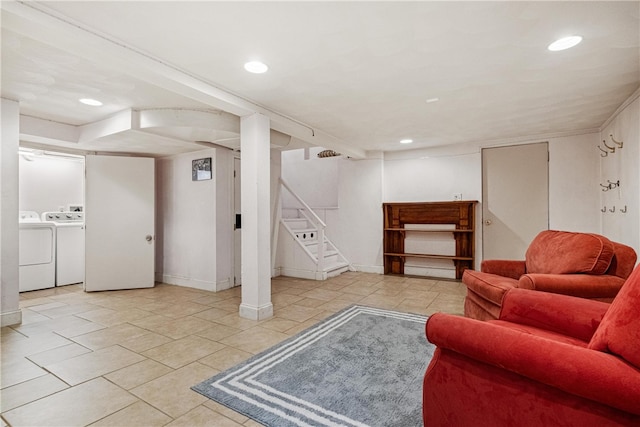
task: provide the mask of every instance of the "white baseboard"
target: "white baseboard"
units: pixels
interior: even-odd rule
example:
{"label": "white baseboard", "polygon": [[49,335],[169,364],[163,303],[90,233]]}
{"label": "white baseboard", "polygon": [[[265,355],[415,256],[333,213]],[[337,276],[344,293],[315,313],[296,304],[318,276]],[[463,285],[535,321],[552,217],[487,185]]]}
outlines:
{"label": "white baseboard", "polygon": [[242,303],[239,308],[239,313],[240,317],[252,320],[260,320],[267,319],[273,317],[273,307],[272,303],[267,304],[263,306],[255,306],[249,305]]}
{"label": "white baseboard", "polygon": [[228,289],[232,287],[229,278],[223,281],[217,282],[206,281],[163,274],[157,274],[155,280],[168,284],[198,289],[203,290],[216,292]]}
{"label": "white baseboard", "polygon": [[19,310],[0,314],[0,326],[2,327],[16,325],[22,323],[22,313],[20,309]]}
{"label": "white baseboard", "polygon": [[316,280],[316,272],[307,270],[295,269],[281,267],[280,270],[281,275],[289,277],[292,277],[312,280]]}
{"label": "white baseboard", "polygon": [[378,274],[384,274],[384,266],[374,266],[364,265],[352,264],[356,271],[360,272]]}
{"label": "white baseboard", "polygon": [[[312,280],[323,280],[320,273],[313,271],[280,267],[278,270],[281,275],[291,277],[307,279]],[[361,272],[377,274],[384,274],[384,266],[371,266],[352,264],[352,266],[357,272]],[[326,276],[323,278],[326,279]]]}

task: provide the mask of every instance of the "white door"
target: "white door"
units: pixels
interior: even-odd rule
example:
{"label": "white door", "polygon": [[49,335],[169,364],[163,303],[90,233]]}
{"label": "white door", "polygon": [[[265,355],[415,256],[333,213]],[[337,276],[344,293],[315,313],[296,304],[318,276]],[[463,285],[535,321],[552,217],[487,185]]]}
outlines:
{"label": "white door", "polygon": [[234,238],[234,286],[239,286],[242,282],[241,271],[242,273],[241,264],[241,198],[241,160],[238,158],[234,158],[234,211],[235,215]]}
{"label": "white door", "polygon": [[482,149],[483,192],[482,227],[483,259],[523,259],[528,245],[540,231],[548,229],[548,144],[544,143],[530,144],[486,149]]}
{"label": "white door", "polygon": [[97,291],[154,287],[155,220],[155,196],[154,192],[155,174],[155,159],[147,158],[104,156],[86,156],[86,187],[85,242],[86,252],[85,291]]}

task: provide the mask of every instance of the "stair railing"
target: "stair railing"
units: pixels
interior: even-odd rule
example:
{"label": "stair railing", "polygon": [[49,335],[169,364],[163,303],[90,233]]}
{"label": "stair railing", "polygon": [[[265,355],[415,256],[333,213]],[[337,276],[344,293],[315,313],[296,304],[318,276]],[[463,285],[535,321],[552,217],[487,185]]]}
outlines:
{"label": "stair railing", "polygon": [[[280,183],[296,200],[302,207],[297,210],[307,219],[307,220],[313,224],[318,231],[317,242],[318,240],[318,249],[316,255],[317,271],[323,271],[324,267],[324,259],[325,233],[326,225],[324,222],[302,198],[298,196],[284,180],[280,178]],[[306,247],[307,254],[311,254]]]}

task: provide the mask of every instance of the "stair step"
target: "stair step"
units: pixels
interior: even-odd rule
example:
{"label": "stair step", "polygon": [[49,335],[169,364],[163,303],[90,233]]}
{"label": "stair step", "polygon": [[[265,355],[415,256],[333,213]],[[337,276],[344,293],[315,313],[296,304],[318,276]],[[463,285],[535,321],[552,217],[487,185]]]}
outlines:
{"label": "stair step", "polygon": [[324,257],[325,259],[331,257],[335,255],[338,255],[338,252],[334,250],[326,250],[324,253]]}
{"label": "stair step", "polygon": [[343,273],[349,270],[349,265],[346,263],[342,262],[338,262],[324,267],[324,272],[327,273],[327,277],[334,277]]}
{"label": "stair step", "polygon": [[[319,240],[306,240],[302,242],[305,245],[309,251],[313,253],[317,253],[319,244]],[[326,252],[330,250],[332,250],[331,247],[328,242],[324,241],[324,251]]]}
{"label": "stair step", "polygon": [[[282,218],[282,223],[293,235],[295,239],[287,239],[287,242],[299,247],[290,254],[295,254],[302,249],[299,245],[303,245],[311,259],[307,258],[302,264],[297,265],[296,256],[289,255],[282,268],[287,274],[293,277],[309,278],[317,280],[323,280],[329,277],[334,277],[350,270],[350,265],[326,236],[321,242],[318,235],[324,234],[307,219],[298,217],[299,218]],[[324,245],[323,248],[322,269],[318,271],[317,264],[314,269],[313,264],[318,263],[318,249],[320,244]]]}
{"label": "stair step", "polygon": [[283,218],[283,221],[293,230],[305,229],[309,229],[309,221],[303,218]]}

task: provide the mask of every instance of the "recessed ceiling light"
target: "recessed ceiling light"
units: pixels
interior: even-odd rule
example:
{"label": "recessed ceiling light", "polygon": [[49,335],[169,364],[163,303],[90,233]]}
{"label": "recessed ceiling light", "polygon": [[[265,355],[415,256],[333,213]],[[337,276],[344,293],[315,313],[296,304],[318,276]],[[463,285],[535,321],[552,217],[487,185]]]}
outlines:
{"label": "recessed ceiling light", "polygon": [[582,36],[570,36],[559,39],[552,43],[548,46],[548,50],[553,51],[559,51],[563,50],[568,49],[577,45],[582,41]]}
{"label": "recessed ceiling light", "polygon": [[426,100],[426,103],[433,103],[439,101],[439,98],[435,97],[434,98],[430,98]]}
{"label": "recessed ceiling light", "polygon": [[408,144],[413,142],[413,140],[411,139],[404,139],[400,140],[400,143],[403,144]]}
{"label": "recessed ceiling light", "polygon": [[89,98],[82,98],[84,99],[79,99],[79,102],[83,103],[83,104],[91,106],[102,106],[103,104],[103,103],[97,100]]}
{"label": "recessed ceiling light", "polygon": [[245,70],[249,72],[259,74],[264,73],[268,70],[268,66],[265,64],[259,61],[251,61],[244,64],[244,66]]}

